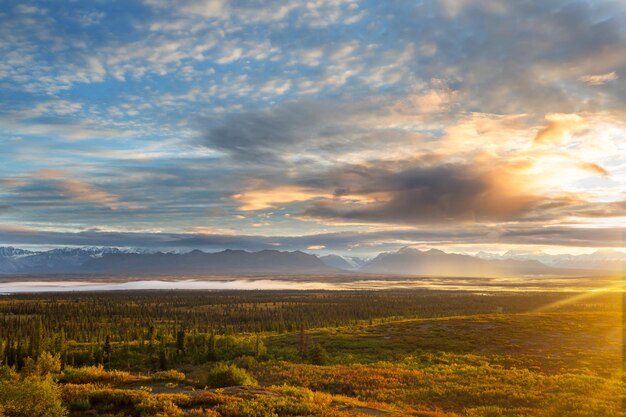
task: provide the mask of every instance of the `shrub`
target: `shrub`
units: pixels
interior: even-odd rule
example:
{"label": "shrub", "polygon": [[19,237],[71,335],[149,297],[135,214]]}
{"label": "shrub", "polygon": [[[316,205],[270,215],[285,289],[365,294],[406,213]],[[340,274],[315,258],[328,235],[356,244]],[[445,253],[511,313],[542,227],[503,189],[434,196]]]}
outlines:
{"label": "shrub", "polygon": [[67,366],[62,374],[61,381],[68,383],[78,383],[101,382],[110,381],[125,382],[134,378],[127,372],[114,370],[108,371],[104,369],[102,365],[92,366],[76,368]]}
{"label": "shrub", "polygon": [[42,352],[39,356],[36,361],[32,360],[31,358],[27,358],[24,368],[23,373],[27,375],[34,375],[43,377],[49,375],[58,375],[61,371],[61,362],[59,353],[54,356],[47,352]]}
{"label": "shrub", "polygon": [[14,369],[9,367],[5,365],[0,364],[0,381],[16,379],[18,376]]}
{"label": "shrub", "polygon": [[184,373],[176,370],[167,370],[165,371],[159,371],[152,374],[152,379],[156,381],[175,381],[180,382],[185,381],[186,377]]}
{"label": "shrub", "polygon": [[188,417],[220,417],[220,415],[218,412],[208,409],[193,409],[188,411],[187,416]]}
{"label": "shrub", "polygon": [[235,360],[235,364],[239,367],[247,370],[252,368],[258,364],[257,360],[252,356],[246,355],[240,357]]}
{"label": "shrub", "polygon": [[60,388],[55,382],[48,378],[27,377],[21,380],[5,381],[0,383],[0,407],[3,411],[4,417],[63,417],[67,415],[67,411],[62,405]]}
{"label": "shrub", "polygon": [[207,406],[211,407],[222,404],[226,402],[233,402],[244,401],[239,397],[233,396],[215,392],[207,391],[201,391],[192,397],[192,405],[197,407],[200,406],[204,407]]}
{"label": "shrub", "polygon": [[315,343],[310,349],[309,354],[309,358],[312,364],[319,365],[324,365],[328,364],[329,360],[329,356],[327,351],[318,343]]}
{"label": "shrub", "polygon": [[179,407],[170,400],[166,398],[147,396],[142,402],[137,405],[136,409],[141,411],[141,416],[170,417],[182,417],[186,415]]}
{"label": "shrub", "polygon": [[207,378],[207,386],[214,388],[219,388],[232,386],[249,385],[254,385],[257,383],[245,370],[234,365],[228,365],[223,363],[219,363],[209,371]]}

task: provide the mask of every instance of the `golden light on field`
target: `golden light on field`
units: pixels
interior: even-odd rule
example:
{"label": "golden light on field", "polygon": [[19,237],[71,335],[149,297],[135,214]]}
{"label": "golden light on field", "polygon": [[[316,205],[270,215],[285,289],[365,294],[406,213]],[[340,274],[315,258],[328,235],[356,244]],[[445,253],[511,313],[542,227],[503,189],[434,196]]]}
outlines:
{"label": "golden light on field", "polygon": [[623,276],[615,276],[615,284],[599,288],[594,288],[579,292],[578,292],[570,297],[562,299],[550,304],[541,307],[535,310],[535,312],[547,312],[557,310],[562,307],[583,303],[587,301],[591,301],[600,295],[607,294],[611,294],[616,296],[616,300],[619,300],[621,305],[622,293],[626,293],[626,282]]}

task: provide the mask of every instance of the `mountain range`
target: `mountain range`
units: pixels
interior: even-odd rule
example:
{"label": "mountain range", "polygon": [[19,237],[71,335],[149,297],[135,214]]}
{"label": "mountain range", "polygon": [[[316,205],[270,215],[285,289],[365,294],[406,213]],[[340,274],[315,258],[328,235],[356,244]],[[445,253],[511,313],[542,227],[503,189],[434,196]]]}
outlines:
{"label": "mountain range", "polygon": [[394,252],[382,253],[370,260],[334,255],[317,256],[299,251],[264,250],[256,252],[229,249],[220,252],[208,253],[197,250],[185,253],[167,252],[151,252],[140,249],[127,249],[90,247],[53,249],[46,251],[33,251],[10,247],[0,247],[0,274],[65,274],[69,273],[159,275],[264,274],[274,273],[287,274],[316,274],[345,272],[387,274],[472,277],[490,276],[557,275],[580,275],[602,271],[623,269],[626,255],[617,251],[602,251],[587,255],[549,255],[542,252],[508,252],[501,255],[482,252],[474,256],[450,253],[435,249],[421,250],[408,247]]}
{"label": "mountain range", "polygon": [[367,260],[357,257],[344,257],[337,255],[331,254],[329,255],[321,256],[320,259],[327,265],[340,270],[353,271],[359,270],[362,267],[367,263]]}
{"label": "mountain range", "polygon": [[565,272],[547,266],[536,260],[486,260],[467,255],[448,253],[434,249],[422,251],[412,248],[403,248],[396,252],[380,254],[361,268],[361,272],[376,273],[388,273],[412,275],[411,274],[438,276],[478,277],[483,276],[508,276],[531,275],[559,275]]}
{"label": "mountain range", "polygon": [[622,269],[626,260],[626,253],[615,250],[598,250],[589,254],[571,255],[573,254],[558,254],[556,255],[548,254],[542,251],[530,251],[510,250],[502,254],[496,254],[485,252],[478,252],[475,257],[488,260],[536,260],[548,266],[556,268],[584,269],[599,270],[608,270],[612,271]]}
{"label": "mountain range", "polygon": [[115,248],[63,248],[37,252],[3,246],[0,250],[0,274],[41,274],[74,273],[111,274],[120,275],[129,274],[181,275],[194,274],[279,273],[332,273],[338,270],[327,265],[317,257],[300,251],[288,252],[269,250],[250,252],[239,250],[227,250],[215,253],[207,253],[197,250],[185,253],[163,252],[149,252],[138,249],[123,250]]}

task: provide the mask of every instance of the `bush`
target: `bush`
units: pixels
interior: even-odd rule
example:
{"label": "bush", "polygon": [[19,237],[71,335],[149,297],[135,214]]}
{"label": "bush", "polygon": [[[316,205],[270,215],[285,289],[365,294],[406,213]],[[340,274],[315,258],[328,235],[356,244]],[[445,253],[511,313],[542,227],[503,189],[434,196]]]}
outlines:
{"label": "bush", "polygon": [[246,355],[236,358],[235,362],[236,366],[247,370],[252,368],[258,364],[257,360],[252,356]]}
{"label": "bush", "polygon": [[257,383],[245,370],[234,365],[228,365],[223,363],[219,363],[209,371],[207,378],[207,386],[214,388],[219,388],[232,386],[249,385],[254,385]]}
{"label": "bush", "polygon": [[187,417],[219,417],[222,415],[217,412],[209,409],[192,409],[187,412]]}
{"label": "bush", "polygon": [[329,360],[329,356],[327,351],[318,343],[315,343],[310,349],[309,354],[309,358],[312,364],[319,365],[324,365],[328,364]]}
{"label": "bush", "polygon": [[31,358],[27,358],[24,368],[23,373],[27,375],[34,375],[43,377],[49,375],[58,375],[61,371],[61,362],[59,353],[54,356],[47,352],[42,352],[39,356],[36,361],[32,360]]}
{"label": "bush", "polygon": [[152,375],[152,379],[156,381],[172,381],[181,382],[185,380],[186,378],[185,374],[179,371],[175,370],[168,370],[166,371],[162,371],[156,372]]}
{"label": "bush", "polygon": [[66,409],[62,406],[61,393],[59,386],[49,378],[28,377],[20,380],[6,381],[0,383],[0,408],[3,412],[2,416],[9,417],[63,417],[67,415]]}
{"label": "bush", "polygon": [[72,383],[108,382],[106,381],[126,382],[134,378],[127,372],[114,370],[108,371],[101,365],[97,366],[92,366],[76,368],[69,366],[65,368],[61,377],[61,382]]}
{"label": "bush", "polygon": [[18,375],[13,368],[11,368],[5,365],[0,364],[0,381],[6,380],[10,380],[18,378]]}

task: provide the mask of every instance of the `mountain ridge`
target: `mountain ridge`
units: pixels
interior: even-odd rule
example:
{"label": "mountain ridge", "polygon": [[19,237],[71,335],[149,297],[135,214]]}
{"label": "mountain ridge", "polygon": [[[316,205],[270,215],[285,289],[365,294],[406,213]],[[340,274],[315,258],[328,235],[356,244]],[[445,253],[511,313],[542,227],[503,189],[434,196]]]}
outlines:
{"label": "mountain ridge", "polygon": [[381,273],[411,275],[474,277],[482,276],[486,277],[499,276],[542,275],[561,275],[575,272],[556,269],[535,260],[488,260],[461,254],[447,253],[437,249],[422,250],[406,247],[394,252],[381,253],[358,271],[370,273]]}
{"label": "mountain ridge", "polygon": [[[438,249],[419,250],[411,247],[405,247],[393,252],[381,253],[368,261],[358,258],[330,254],[319,256],[300,251],[283,251],[268,249],[255,252],[233,249],[209,253],[197,249],[187,252],[153,252],[143,249],[122,249],[110,247],[70,247],[53,249],[45,251],[34,251],[11,247],[0,247],[0,274],[56,274],[61,273],[163,275],[264,274],[268,273],[291,274],[351,273],[428,276],[484,276],[567,275],[571,276],[599,272],[594,268],[564,268],[559,265],[546,264],[528,257],[528,252],[508,252],[502,255],[483,252],[474,256],[445,252]],[[621,256],[620,252],[603,252],[589,255],[568,255],[582,259]],[[536,256],[553,256],[535,251]],[[557,255],[559,260],[568,259],[565,255]]]}
{"label": "mountain ridge", "polygon": [[548,266],[556,268],[585,269],[612,271],[623,269],[626,259],[626,253],[615,250],[603,250],[601,249],[591,253],[575,255],[571,254],[559,254],[553,255],[540,251],[514,251],[510,250],[502,254],[497,254],[486,252],[480,252],[476,254],[476,257],[489,260],[537,260]]}

